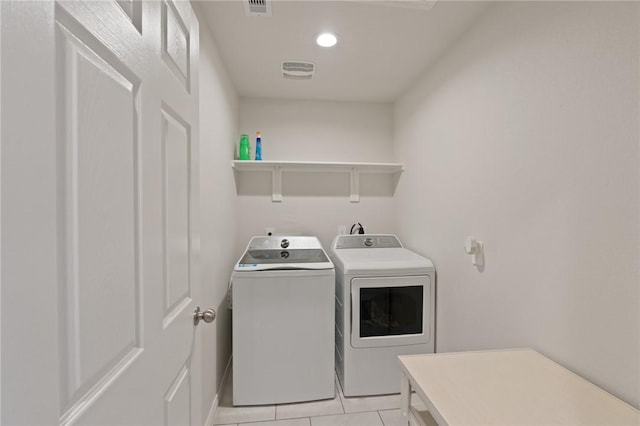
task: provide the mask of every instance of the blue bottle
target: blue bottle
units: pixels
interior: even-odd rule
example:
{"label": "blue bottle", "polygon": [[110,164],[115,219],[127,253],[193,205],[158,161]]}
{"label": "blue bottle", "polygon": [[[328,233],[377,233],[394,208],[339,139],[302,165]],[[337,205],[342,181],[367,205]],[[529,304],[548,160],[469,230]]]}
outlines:
{"label": "blue bottle", "polygon": [[256,143],[255,160],[262,160],[262,156],[261,139],[261,132],[257,130],[256,135]]}

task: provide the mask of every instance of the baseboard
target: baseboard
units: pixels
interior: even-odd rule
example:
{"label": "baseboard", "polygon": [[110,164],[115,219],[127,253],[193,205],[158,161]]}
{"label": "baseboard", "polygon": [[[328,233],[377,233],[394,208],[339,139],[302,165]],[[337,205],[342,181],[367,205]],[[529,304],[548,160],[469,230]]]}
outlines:
{"label": "baseboard", "polygon": [[211,406],[206,420],[203,426],[213,426],[216,413],[219,403],[220,397],[225,385],[232,361],[232,357],[230,357],[224,372],[223,377],[218,390],[217,388],[217,393]]}

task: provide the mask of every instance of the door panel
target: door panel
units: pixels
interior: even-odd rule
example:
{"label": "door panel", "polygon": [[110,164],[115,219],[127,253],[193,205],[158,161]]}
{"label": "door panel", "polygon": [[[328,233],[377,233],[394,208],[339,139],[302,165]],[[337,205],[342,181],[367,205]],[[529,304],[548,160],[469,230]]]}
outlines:
{"label": "door panel", "polygon": [[191,241],[189,237],[190,221],[189,215],[190,195],[190,132],[188,127],[181,118],[176,117],[167,110],[162,109],[162,129],[164,190],[163,194],[165,217],[165,264],[166,272],[165,287],[165,326],[170,322],[189,300],[191,295],[190,267],[189,262]]}
{"label": "door panel", "polygon": [[138,190],[136,155],[137,146],[136,99],[139,83],[130,71],[126,77],[63,26],[59,24],[60,52],[62,59],[60,90],[64,104],[61,119],[64,137],[58,146],[59,174],[64,183],[59,201],[60,216],[66,219],[60,233],[61,287],[64,301],[60,319],[62,359],[63,405],[68,408],[85,396],[89,390],[100,392],[99,383],[108,383],[107,377],[120,373],[116,367],[128,365],[124,360],[135,356],[140,349],[141,322],[139,277]]}
{"label": "door panel", "polygon": [[185,88],[188,92],[190,87],[190,35],[184,20],[184,16],[187,12],[180,13],[176,4],[172,2],[162,2],[162,56],[166,65]]}
{"label": "door panel", "polygon": [[131,22],[141,34],[142,20],[142,2],[139,0],[116,0],[118,4],[122,9],[124,13],[128,16]]}
{"label": "door panel", "polygon": [[190,369],[185,365],[180,371],[178,375],[173,382],[165,395],[165,425],[191,425],[191,384]]}
{"label": "door panel", "polygon": [[[123,396],[129,394],[123,387],[125,376],[130,380],[145,380],[145,367],[154,364],[152,354],[144,352],[143,302],[141,256],[153,243],[152,239],[142,240],[140,206],[151,207],[154,200],[143,191],[153,182],[140,182],[139,151],[148,149],[149,127],[147,116],[139,111],[144,88],[153,85],[153,80],[133,59],[135,54],[148,55],[149,50],[131,23],[125,19],[115,3],[99,3],[100,10],[113,20],[112,25],[120,27],[123,38],[129,38],[131,48],[116,47],[121,40],[106,36],[87,6],[61,2],[55,8],[58,110],[58,210],[59,222],[58,239],[60,306],[60,423],[89,422],[108,422],[108,416],[117,409],[127,417],[133,414]],[[151,396],[148,402],[139,401],[142,406],[152,407]],[[149,285],[154,276],[147,274]]]}

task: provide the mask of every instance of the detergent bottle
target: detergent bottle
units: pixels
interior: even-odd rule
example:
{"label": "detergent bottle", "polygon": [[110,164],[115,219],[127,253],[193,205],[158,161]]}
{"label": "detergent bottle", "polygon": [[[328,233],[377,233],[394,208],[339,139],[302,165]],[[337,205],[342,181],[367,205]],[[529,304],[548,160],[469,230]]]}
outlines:
{"label": "detergent bottle", "polygon": [[239,160],[250,160],[250,151],[249,138],[247,134],[242,134],[241,137],[239,148],[239,157],[238,155]]}
{"label": "detergent bottle", "polygon": [[255,156],[255,160],[262,160],[262,156],[261,137],[261,132],[257,130],[256,135],[256,143]]}

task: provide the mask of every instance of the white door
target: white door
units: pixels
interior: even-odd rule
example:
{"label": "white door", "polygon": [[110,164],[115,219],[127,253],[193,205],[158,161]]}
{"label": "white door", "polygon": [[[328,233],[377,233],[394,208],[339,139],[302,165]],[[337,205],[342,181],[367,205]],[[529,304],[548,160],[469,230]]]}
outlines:
{"label": "white door", "polygon": [[197,209],[198,205],[198,24],[188,2],[107,0],[96,2],[1,2],[1,230],[1,424],[77,424],[178,425],[201,424],[199,344],[192,317],[199,290]]}

